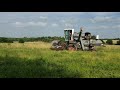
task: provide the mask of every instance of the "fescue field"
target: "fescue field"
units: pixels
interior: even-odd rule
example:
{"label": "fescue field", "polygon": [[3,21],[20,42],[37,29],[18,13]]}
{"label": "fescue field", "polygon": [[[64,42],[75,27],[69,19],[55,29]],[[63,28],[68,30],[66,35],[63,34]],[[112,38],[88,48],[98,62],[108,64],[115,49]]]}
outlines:
{"label": "fescue field", "polygon": [[89,52],[91,51],[65,51],[67,50],[61,51],[54,51],[49,49],[50,47],[50,43],[38,42],[31,42],[29,43],[10,43],[12,44],[4,43],[0,43],[0,78],[120,78],[120,46],[110,45],[112,46],[101,47],[97,47],[97,51]]}

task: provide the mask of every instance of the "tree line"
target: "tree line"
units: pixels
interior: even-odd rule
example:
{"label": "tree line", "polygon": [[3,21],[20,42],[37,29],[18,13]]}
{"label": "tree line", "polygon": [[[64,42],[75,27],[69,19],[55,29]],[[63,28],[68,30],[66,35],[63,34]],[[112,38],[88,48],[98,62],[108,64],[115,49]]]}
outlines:
{"label": "tree line", "polygon": [[0,43],[10,43],[17,42],[21,43],[28,42],[41,41],[46,42],[50,42],[54,40],[59,40],[64,41],[64,37],[59,37],[55,36],[53,37],[47,36],[49,37],[35,37],[37,38],[32,37],[28,38],[29,37],[17,38],[10,38],[4,37],[0,37]]}
{"label": "tree line", "polygon": [[[101,39],[102,43],[105,44],[112,45],[120,45],[120,39],[105,39]],[[118,41],[114,44],[113,41],[113,40],[117,40]],[[105,40],[107,41],[105,42],[104,40]]]}
{"label": "tree line", "polygon": [[[59,40],[64,41],[64,37],[60,37],[56,36],[52,37],[48,36],[49,37],[30,37],[16,38],[10,38],[4,37],[0,37],[0,43],[10,43],[17,42],[21,43],[28,42],[40,41],[47,42],[52,42],[54,40]],[[113,40],[118,40],[116,44],[116,45],[120,45],[120,38],[117,38],[113,39],[99,39],[104,43],[102,44],[107,44],[112,45],[113,43],[114,45]],[[97,37],[93,36],[91,37],[94,39]],[[108,40],[106,42],[103,40]]]}

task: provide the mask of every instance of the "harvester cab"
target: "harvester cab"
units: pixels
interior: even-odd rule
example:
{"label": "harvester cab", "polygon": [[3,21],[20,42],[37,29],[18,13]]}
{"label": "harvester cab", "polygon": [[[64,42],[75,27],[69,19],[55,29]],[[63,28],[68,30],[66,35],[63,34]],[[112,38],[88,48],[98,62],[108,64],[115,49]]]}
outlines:
{"label": "harvester cab", "polygon": [[64,29],[65,38],[65,42],[66,41],[72,40],[73,42],[73,39],[74,29]]}
{"label": "harvester cab", "polygon": [[94,45],[90,42],[91,38],[91,33],[87,32],[83,35],[83,30],[84,29],[80,28],[80,32],[78,33],[74,32],[74,29],[64,29],[65,40],[66,44],[66,49],[71,50],[69,49],[76,50],[84,50],[82,51],[87,50],[93,50]]}

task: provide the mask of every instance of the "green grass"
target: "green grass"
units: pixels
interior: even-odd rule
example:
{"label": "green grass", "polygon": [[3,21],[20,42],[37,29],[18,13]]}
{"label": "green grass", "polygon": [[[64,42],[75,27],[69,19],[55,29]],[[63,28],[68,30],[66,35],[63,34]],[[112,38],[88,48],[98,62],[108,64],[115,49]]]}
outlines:
{"label": "green grass", "polygon": [[112,46],[114,45],[103,47],[97,47],[97,51],[89,52],[91,51],[65,51],[67,50],[61,51],[55,51],[48,49],[50,48],[50,44],[48,43],[39,42],[35,42],[33,43],[26,43],[22,44],[16,43],[9,44],[5,43],[1,43],[0,46],[0,78],[120,78],[120,46]]}

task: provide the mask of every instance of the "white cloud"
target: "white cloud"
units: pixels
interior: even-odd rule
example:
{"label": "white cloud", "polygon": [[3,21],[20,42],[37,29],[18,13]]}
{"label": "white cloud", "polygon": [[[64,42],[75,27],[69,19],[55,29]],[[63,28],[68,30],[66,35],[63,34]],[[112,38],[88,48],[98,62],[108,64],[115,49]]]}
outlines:
{"label": "white cloud", "polygon": [[60,20],[60,22],[65,23],[67,21],[63,20]]}
{"label": "white cloud", "polygon": [[97,16],[91,19],[89,19],[92,23],[101,24],[105,24],[110,26],[111,28],[111,26],[115,27],[119,27],[117,26],[120,25],[120,17],[107,16],[103,17],[101,16]]}
{"label": "white cloud", "polygon": [[66,22],[74,23],[78,22],[81,17],[69,16],[71,17],[69,17],[65,18],[67,17],[62,18],[59,22],[65,23]]}
{"label": "white cloud", "polygon": [[83,15],[87,12],[47,12],[47,14],[56,15],[68,16],[75,15]]}
{"label": "white cloud", "polygon": [[12,23],[17,27],[24,27],[26,25],[21,22],[14,22],[16,23]]}
{"label": "white cloud", "polygon": [[97,26],[89,27],[89,29],[100,30],[104,30],[112,28],[109,26],[99,25],[101,26]]}
{"label": "white cloud", "polygon": [[[107,16],[111,15],[120,14],[119,12],[90,12],[91,15],[98,16]],[[89,15],[89,12],[88,13]]]}
{"label": "white cloud", "polygon": [[59,25],[55,23],[52,24],[53,27],[57,27]]}
{"label": "white cloud", "polygon": [[47,25],[47,23],[45,22],[16,22],[12,24],[15,25],[17,27],[21,27],[34,26],[42,26],[43,27]]}
{"label": "white cloud", "polygon": [[114,25],[116,26],[111,26],[112,29],[115,29],[120,30],[120,25]]}
{"label": "white cloud", "polygon": [[78,18],[72,17],[68,17],[70,18],[60,20],[60,23],[66,27],[64,28],[72,28],[76,26],[77,26],[78,22]]}
{"label": "white cloud", "polygon": [[47,19],[49,17],[44,16],[40,16],[40,19]]}
{"label": "white cloud", "polygon": [[109,22],[113,21],[113,18],[112,17],[104,16],[106,17],[99,16],[97,16],[92,19],[90,19],[92,23],[103,22]]}
{"label": "white cloud", "polygon": [[73,26],[73,25],[69,23],[65,23],[65,27],[72,28]]}
{"label": "white cloud", "polygon": [[23,23],[19,22],[15,22],[16,25],[21,25]]}
{"label": "white cloud", "polygon": [[89,27],[89,29],[98,30],[120,30],[120,25],[115,25],[111,26],[107,25],[106,26],[104,25],[101,25],[97,26]]}

